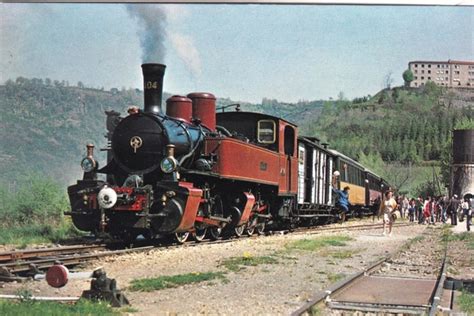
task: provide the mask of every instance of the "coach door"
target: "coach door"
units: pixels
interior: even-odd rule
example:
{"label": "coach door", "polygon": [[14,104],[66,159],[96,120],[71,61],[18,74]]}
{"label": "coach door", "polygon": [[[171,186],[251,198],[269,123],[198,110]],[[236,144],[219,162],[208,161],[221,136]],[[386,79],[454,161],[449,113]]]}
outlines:
{"label": "coach door", "polygon": [[301,204],[305,202],[306,188],[305,173],[306,165],[305,167],[306,157],[306,153],[304,145],[300,143],[298,146],[298,203]]}
{"label": "coach door", "polygon": [[318,200],[318,204],[324,204],[325,193],[324,191],[326,180],[327,175],[326,172],[326,155],[325,153],[321,151],[320,153],[319,168],[319,176],[318,180],[319,180]]}
{"label": "coach door", "polygon": [[320,191],[319,174],[319,169],[320,151],[315,149],[314,150],[314,164],[313,162],[314,170],[314,179],[315,183],[313,193],[313,203],[319,204],[318,197],[318,192]]}
{"label": "coach door", "polygon": [[332,184],[331,186],[333,167],[334,161],[332,157],[332,156],[327,155],[326,170],[326,175],[327,175],[325,184],[326,190],[326,197],[327,197],[326,201],[326,205],[331,205],[333,204],[332,199],[333,201],[332,190]]}

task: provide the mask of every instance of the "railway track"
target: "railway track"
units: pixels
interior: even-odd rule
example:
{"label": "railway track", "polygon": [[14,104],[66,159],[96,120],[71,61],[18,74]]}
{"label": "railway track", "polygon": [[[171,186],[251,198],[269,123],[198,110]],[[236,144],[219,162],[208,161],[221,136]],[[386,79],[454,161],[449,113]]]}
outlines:
{"label": "railway track", "polygon": [[[442,254],[435,265],[427,266],[412,264],[404,258],[404,251],[384,258],[372,264],[363,270],[332,285],[327,289],[316,294],[297,310],[293,312],[292,316],[311,314],[314,309],[328,309],[326,313],[333,315],[343,315],[345,311],[355,311],[366,313],[434,315],[438,312],[439,308],[443,306],[449,309],[452,304],[452,295],[443,289],[446,281],[447,257],[447,247],[444,243],[443,249],[439,249]],[[426,268],[437,272],[426,276]],[[406,269],[393,268],[397,265],[405,265]],[[417,252],[416,255],[423,257],[425,254]],[[421,261],[427,259],[422,257]]]}
{"label": "railway track", "polygon": [[[19,250],[0,253],[0,281],[21,281],[23,276],[31,276],[44,270],[59,262],[64,265],[69,267],[81,264],[104,257],[134,252],[138,252],[149,251],[153,249],[166,248],[194,247],[203,245],[227,243],[235,241],[236,237],[228,239],[193,241],[186,242],[184,245],[176,242],[171,242],[155,241],[153,245],[149,245],[139,246],[144,243],[137,243],[138,246],[125,249],[113,250],[107,249],[111,246],[105,244],[95,245],[80,245],[38,249]],[[360,225],[349,225],[326,227],[321,227],[299,228],[292,231],[288,230],[267,232],[267,235],[278,235],[290,233],[295,234],[303,234],[308,235],[351,230],[362,230],[379,229],[383,226],[380,224],[362,224]],[[398,223],[395,227],[407,226],[407,223]],[[255,235],[246,238],[259,238]],[[115,243],[113,246],[118,247]]]}
{"label": "railway track", "polygon": [[0,263],[16,261],[43,257],[55,255],[80,253],[81,252],[88,252],[100,250],[104,250],[106,245],[73,245],[75,246],[70,246],[51,248],[32,249],[24,250],[20,250],[5,252],[0,252]]}
{"label": "railway track", "polygon": [[28,250],[22,251],[4,252],[0,254],[7,262],[0,263],[0,281],[18,281],[23,279],[18,275],[25,276],[31,276],[44,270],[59,262],[66,266],[73,266],[88,262],[103,257],[122,254],[126,253],[148,251],[154,248],[154,246],[150,246],[127,249],[115,250],[111,251],[106,249],[104,245],[89,245],[85,246],[61,247],[42,249]]}

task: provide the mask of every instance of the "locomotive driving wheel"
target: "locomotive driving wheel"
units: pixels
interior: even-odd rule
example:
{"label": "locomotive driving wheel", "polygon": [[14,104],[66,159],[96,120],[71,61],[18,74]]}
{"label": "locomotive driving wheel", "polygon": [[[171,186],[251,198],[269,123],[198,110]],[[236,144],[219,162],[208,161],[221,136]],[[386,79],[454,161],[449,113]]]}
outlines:
{"label": "locomotive driving wheel", "polygon": [[234,230],[236,237],[241,237],[244,232],[246,226],[244,225],[240,225],[242,226],[238,226],[234,228]]}
{"label": "locomotive driving wheel", "polygon": [[222,228],[220,227],[213,227],[209,228],[209,233],[210,237],[212,240],[216,240],[220,238],[222,232]]}
{"label": "locomotive driving wheel", "polygon": [[175,233],[175,238],[178,243],[183,244],[186,242],[190,234],[189,232],[183,232],[179,233]]}
{"label": "locomotive driving wheel", "polygon": [[255,226],[250,227],[250,226],[246,228],[245,232],[248,236],[252,236],[254,234],[255,230]]}
{"label": "locomotive driving wheel", "polygon": [[252,236],[255,232],[255,230],[257,223],[258,218],[254,216],[254,218],[250,220],[247,224],[245,231],[245,232],[248,236]]}
{"label": "locomotive driving wheel", "polygon": [[207,230],[207,228],[204,228],[200,229],[196,228],[194,232],[192,233],[192,237],[198,242],[200,242],[204,240],[206,236]]}
{"label": "locomotive driving wheel", "polygon": [[263,235],[265,230],[265,222],[259,222],[261,223],[257,223],[257,225],[255,227],[256,230],[258,235]]}

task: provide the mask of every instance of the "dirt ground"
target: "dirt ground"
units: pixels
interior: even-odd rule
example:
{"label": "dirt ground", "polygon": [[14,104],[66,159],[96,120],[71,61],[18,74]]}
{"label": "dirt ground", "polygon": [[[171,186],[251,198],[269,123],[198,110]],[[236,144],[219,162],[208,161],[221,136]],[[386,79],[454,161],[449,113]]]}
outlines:
{"label": "dirt ground", "polygon": [[[357,272],[383,257],[396,252],[409,240],[423,233],[427,226],[414,224],[410,226],[395,228],[392,236],[382,236],[382,229],[363,231],[342,231],[337,233],[276,235],[254,238],[242,238],[232,242],[217,244],[204,244],[197,247],[184,246],[172,249],[160,248],[144,253],[128,254],[95,261],[80,269],[85,272],[102,265],[108,276],[116,279],[119,288],[123,289],[133,308],[139,310],[134,315],[217,314],[226,315],[243,314],[263,315],[287,315],[305,303],[305,301],[317,292],[326,288],[337,280]],[[135,279],[191,273],[218,272],[225,272],[225,278],[151,292],[134,292],[127,289],[131,281]],[[89,280],[71,280],[66,286],[60,289],[49,288],[45,281],[30,281],[25,283],[7,284],[0,284],[0,294],[16,294],[18,290],[25,289],[38,296],[79,296],[81,292],[89,287]],[[328,246],[316,251],[295,250],[289,246],[294,241],[304,239],[313,239],[333,235],[343,235],[353,238],[343,246]],[[474,278],[474,272],[472,266],[473,250],[458,246],[454,247],[451,273]],[[231,271],[221,264],[226,258],[237,257],[273,256],[278,263],[249,266],[237,271]],[[346,226],[360,223],[349,222],[342,224]]]}

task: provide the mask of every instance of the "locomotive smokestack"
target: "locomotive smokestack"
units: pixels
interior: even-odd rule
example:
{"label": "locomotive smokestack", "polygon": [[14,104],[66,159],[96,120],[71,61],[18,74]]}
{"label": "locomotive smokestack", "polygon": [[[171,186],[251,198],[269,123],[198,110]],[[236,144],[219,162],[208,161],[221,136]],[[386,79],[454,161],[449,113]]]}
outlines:
{"label": "locomotive smokestack", "polygon": [[163,112],[161,107],[163,87],[163,79],[165,71],[166,65],[161,64],[146,63],[148,64],[142,64],[142,68],[144,80],[144,111],[150,113],[159,114]]}

